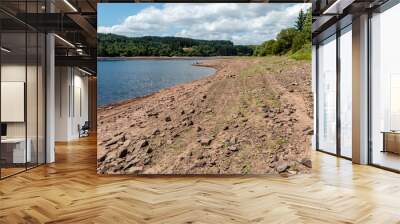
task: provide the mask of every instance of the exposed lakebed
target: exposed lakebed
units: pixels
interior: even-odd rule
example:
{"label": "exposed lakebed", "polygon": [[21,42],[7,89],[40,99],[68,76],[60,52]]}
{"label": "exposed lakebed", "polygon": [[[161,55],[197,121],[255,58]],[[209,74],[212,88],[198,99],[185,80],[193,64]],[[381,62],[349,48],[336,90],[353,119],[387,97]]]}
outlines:
{"label": "exposed lakebed", "polygon": [[155,59],[134,59],[132,60],[98,60],[98,105],[100,106],[147,95],[158,91],[161,89],[174,86],[178,84],[189,82],[215,73],[215,69],[207,67],[192,66],[202,61],[198,60],[176,59],[171,60]]}

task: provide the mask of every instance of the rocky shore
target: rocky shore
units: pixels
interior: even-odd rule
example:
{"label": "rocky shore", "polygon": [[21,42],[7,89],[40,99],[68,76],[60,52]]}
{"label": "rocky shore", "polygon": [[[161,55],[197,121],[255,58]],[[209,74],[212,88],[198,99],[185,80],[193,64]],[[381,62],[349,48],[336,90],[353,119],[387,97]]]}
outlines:
{"label": "rocky shore", "polygon": [[237,58],[204,60],[201,65],[217,68],[216,74],[199,80],[165,89],[151,95],[119,103],[98,108],[98,173],[105,174],[272,174],[291,175],[309,172],[311,167],[310,150],[312,127],[311,63],[306,61],[296,61],[281,57],[270,57],[266,58]]}

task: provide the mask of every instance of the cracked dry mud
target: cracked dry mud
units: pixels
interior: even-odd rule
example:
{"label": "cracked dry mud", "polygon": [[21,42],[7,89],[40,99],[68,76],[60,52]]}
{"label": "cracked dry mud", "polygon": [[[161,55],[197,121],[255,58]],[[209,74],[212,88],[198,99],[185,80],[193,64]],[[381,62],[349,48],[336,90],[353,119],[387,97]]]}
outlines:
{"label": "cracked dry mud", "polygon": [[310,143],[312,132],[312,119],[311,66],[309,61],[296,61],[281,57],[269,57],[265,58],[235,58],[206,60],[200,65],[217,68],[216,74],[199,80],[165,89],[151,95],[97,108],[98,110],[98,173],[105,174],[277,174],[290,175],[309,172],[311,167],[310,154]]}

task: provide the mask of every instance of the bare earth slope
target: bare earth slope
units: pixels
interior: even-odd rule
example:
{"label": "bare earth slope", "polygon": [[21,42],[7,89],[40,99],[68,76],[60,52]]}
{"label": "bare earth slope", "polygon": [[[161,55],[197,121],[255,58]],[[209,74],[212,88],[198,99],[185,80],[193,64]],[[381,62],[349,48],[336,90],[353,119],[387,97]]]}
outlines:
{"label": "bare earth slope", "polygon": [[112,174],[268,174],[280,173],[289,175],[301,172],[308,172],[311,163],[309,159],[310,137],[312,133],[312,116],[311,71],[310,62],[289,60],[283,57],[270,57],[266,58],[246,58],[220,59],[204,61],[202,65],[217,68],[217,74],[193,82],[176,86],[142,98],[138,98],[118,104],[98,108],[98,172]]}

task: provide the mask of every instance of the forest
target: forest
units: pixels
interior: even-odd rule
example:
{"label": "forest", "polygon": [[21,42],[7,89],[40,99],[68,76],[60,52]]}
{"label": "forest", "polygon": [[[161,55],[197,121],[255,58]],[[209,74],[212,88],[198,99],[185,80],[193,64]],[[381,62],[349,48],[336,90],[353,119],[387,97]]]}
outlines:
{"label": "forest", "polygon": [[222,40],[200,40],[188,38],[176,37],[159,37],[155,36],[135,37],[128,37],[112,34],[100,34],[98,36],[98,56],[124,56],[128,57],[135,56],[238,56],[249,56],[253,54],[253,48],[249,46],[235,45],[230,41]]}
{"label": "forest", "polygon": [[305,11],[301,10],[293,27],[281,30],[277,35],[275,39],[269,40],[259,45],[234,45],[233,42],[226,40],[202,40],[179,37],[161,37],[155,36],[133,37],[129,37],[113,34],[107,34],[99,33],[97,37],[98,39],[98,57],[124,57],[147,56],[165,56],[169,57],[176,56],[257,56],[280,55],[287,55],[292,58],[297,59],[311,59],[311,27],[312,21],[311,8]]}

